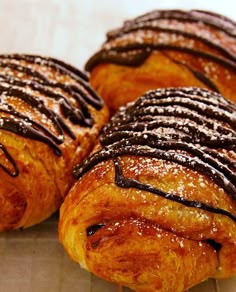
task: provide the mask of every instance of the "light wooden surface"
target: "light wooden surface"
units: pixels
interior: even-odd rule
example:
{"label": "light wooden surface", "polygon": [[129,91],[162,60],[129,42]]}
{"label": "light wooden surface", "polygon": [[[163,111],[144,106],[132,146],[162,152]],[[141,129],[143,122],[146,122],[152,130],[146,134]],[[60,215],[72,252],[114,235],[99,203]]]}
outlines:
{"label": "light wooden surface", "polygon": [[[105,34],[107,30],[120,26],[124,20],[158,8],[183,8],[187,9],[194,8],[212,10],[226,15],[236,20],[236,0],[178,0],[161,0],[157,1],[145,0],[23,0],[0,0],[0,53],[31,53],[52,56],[68,62],[82,69],[86,61],[100,46],[105,39]],[[57,240],[57,217],[53,218],[37,226],[21,232],[0,233],[0,292],[94,292],[118,292],[117,286],[98,279],[87,272],[82,270],[75,264],[70,261]],[[219,290],[223,292],[236,292],[236,281],[232,279],[225,282],[219,282]],[[214,284],[211,280],[192,289],[191,292],[215,292]]]}

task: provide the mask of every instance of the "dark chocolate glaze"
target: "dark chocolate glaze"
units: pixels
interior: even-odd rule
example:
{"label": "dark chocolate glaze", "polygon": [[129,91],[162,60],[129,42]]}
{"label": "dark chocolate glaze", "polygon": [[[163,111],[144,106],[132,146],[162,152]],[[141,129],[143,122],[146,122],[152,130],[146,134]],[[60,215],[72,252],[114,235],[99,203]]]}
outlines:
{"label": "dark chocolate glaze", "polygon": [[[164,33],[169,37],[173,36],[184,37],[189,43],[193,40],[198,41],[199,41],[209,47],[223,55],[224,57],[229,59],[235,62],[236,58],[234,54],[228,50],[228,48],[221,46],[218,44],[213,42],[208,39],[196,34],[184,31],[171,28],[167,28],[160,26],[158,26],[155,22],[154,24],[150,23],[144,23],[146,24],[138,25],[140,24],[135,24],[132,26],[126,29],[125,28],[117,34],[107,35],[109,36],[107,42],[110,41],[115,38],[121,36],[125,33],[127,34],[133,32],[139,31],[140,29]],[[187,45],[189,44],[184,44]],[[190,44],[188,45],[191,46]]]}
{"label": "dark chocolate glaze", "polygon": [[93,226],[91,226],[86,229],[87,236],[90,236],[96,233],[96,231],[97,231],[106,225],[104,224],[100,223],[102,224],[91,225]]}
{"label": "dark chocolate glaze", "polygon": [[121,109],[104,129],[100,139],[102,149],[95,153],[81,164],[74,168],[74,176],[77,180],[97,164],[110,159],[114,160],[115,172],[115,181],[118,186],[125,188],[135,188],[152,193],[187,206],[201,209],[226,216],[235,221],[236,216],[225,210],[207,204],[203,202],[187,200],[176,194],[167,193],[150,185],[142,183],[134,179],[124,177],[119,159],[123,155],[149,157],[171,162],[181,165],[207,176],[228,194],[232,199],[236,201],[236,162],[235,158],[236,148],[236,105],[228,101],[218,94],[207,90],[196,88],[169,88],[148,92],[134,102]]}
{"label": "dark chocolate glaze", "polygon": [[[42,142],[48,145],[56,155],[61,156],[62,154],[59,145],[63,143],[66,134],[72,139],[76,138],[71,128],[70,124],[77,124],[86,127],[92,127],[94,123],[93,119],[90,113],[88,105],[93,107],[98,110],[102,108],[103,102],[90,87],[88,81],[87,75],[74,67],[56,59],[32,55],[25,55],[13,54],[11,55],[0,55],[0,128],[18,135],[24,137]],[[30,108],[32,112],[37,112],[47,123],[41,123],[33,119],[33,113],[32,117],[21,111],[16,109],[11,100],[19,100],[19,103],[23,102]],[[19,173],[13,158],[8,152],[2,143],[0,148],[4,153],[7,160],[14,168],[14,172],[10,171],[2,165],[0,165],[8,174],[14,177]],[[46,100],[50,100],[59,106],[60,112],[48,107]],[[70,79],[70,81],[61,82],[50,76],[51,71],[60,79],[65,78]]]}
{"label": "dark chocolate glaze", "polygon": [[40,65],[44,65],[48,67],[50,67],[54,69],[62,74],[68,75],[79,82],[81,82],[81,79],[88,82],[88,78],[87,74],[68,64],[60,60],[58,60],[54,58],[48,57],[44,57],[37,55],[16,54],[3,54],[5,55],[0,55],[0,59],[9,59],[21,61],[24,60],[30,63],[32,63]]}
{"label": "dark chocolate glaze", "polygon": [[[102,49],[93,55],[86,63],[85,69],[90,72],[93,68],[102,63],[111,63],[126,66],[132,66],[136,67],[142,65],[144,61],[148,58],[153,51],[159,51],[169,57],[168,52],[179,52],[202,59],[203,61],[212,62],[236,73],[236,56],[234,51],[229,49],[218,41],[214,35],[212,36],[208,33],[205,34],[197,29],[194,31],[188,31],[180,26],[175,27],[173,24],[162,24],[163,19],[174,20],[184,24],[188,23],[196,25],[200,24],[204,24],[206,28],[214,31],[218,34],[222,34],[222,38],[225,36],[233,42],[235,42],[236,32],[236,22],[218,14],[205,11],[195,10],[188,11],[174,10],[156,10],[124,23],[123,27],[108,32],[106,41]],[[206,72],[199,72],[195,67],[182,63],[173,56],[170,60],[182,66],[185,66],[198,80],[214,91],[219,92],[219,90]],[[157,40],[139,42],[132,34],[139,31],[150,32],[155,32],[165,36]],[[125,40],[121,46],[115,41],[119,39],[127,36],[128,44]],[[196,45],[191,43],[195,41],[205,46],[199,50]],[[180,39],[178,44],[171,42],[176,39]]]}
{"label": "dark chocolate glaze", "polygon": [[217,88],[216,84],[205,75],[201,72],[192,68],[188,65],[182,62],[176,60],[172,58],[167,54],[166,55],[163,51],[163,54],[173,62],[184,67],[190,71],[196,78],[204,84],[210,89],[214,91],[219,93],[219,89]]}
{"label": "dark chocolate glaze", "polygon": [[[178,22],[199,23],[203,24],[210,27],[215,30],[220,31],[232,37],[236,37],[236,23],[231,19],[219,14],[213,13],[208,11],[192,10],[188,11],[178,10],[155,10],[150,12],[143,15],[137,17],[131,20],[125,21],[122,27],[111,31],[107,33],[107,41],[119,37],[126,33],[140,29],[148,27],[149,28],[159,29],[160,20],[177,20]],[[174,29],[169,31],[175,31]]]}
{"label": "dark chocolate glaze", "polygon": [[5,148],[3,144],[0,143],[0,148],[1,150],[4,154],[7,160],[11,165],[13,168],[13,172],[8,168],[1,164],[0,163],[0,168],[1,168],[8,174],[13,177],[14,177],[18,176],[19,172],[19,171],[16,164],[14,160],[8,152],[6,148]]}
{"label": "dark chocolate glaze", "polygon": [[206,52],[186,47],[182,47],[173,45],[163,44],[154,44],[134,43],[128,45],[118,46],[109,50],[103,49],[90,58],[86,64],[85,69],[90,71],[99,64],[104,63],[112,63],[120,65],[131,66],[135,67],[141,65],[149,56],[153,50],[164,51],[166,52],[171,51],[181,52],[198,57],[214,62],[236,73],[236,64],[232,61]]}
{"label": "dark chocolate glaze", "polygon": [[[236,23],[231,19],[222,15],[213,12],[200,10],[192,10],[188,11],[180,10],[155,10],[150,12],[143,15],[137,17],[132,20],[129,20],[124,23],[124,27],[120,29],[116,30],[116,32],[122,30],[126,29],[133,26],[133,25],[138,23],[142,25],[150,21],[155,21],[161,19],[173,19],[186,22],[191,22],[196,23],[200,22],[217,29],[218,30],[222,31],[227,34],[234,37],[236,36]],[[114,31],[112,34],[114,35]]]}

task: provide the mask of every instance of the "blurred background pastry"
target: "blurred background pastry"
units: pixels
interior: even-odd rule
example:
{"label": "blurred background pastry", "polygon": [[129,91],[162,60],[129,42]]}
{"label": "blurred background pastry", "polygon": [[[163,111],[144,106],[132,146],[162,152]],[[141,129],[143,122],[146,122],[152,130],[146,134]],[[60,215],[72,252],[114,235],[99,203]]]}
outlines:
{"label": "blurred background pastry", "polygon": [[95,90],[104,98],[110,109],[114,112],[122,105],[136,98],[147,90],[152,89],[173,86],[196,86],[206,88],[220,93],[227,98],[236,101],[236,27],[235,21],[216,13],[199,10],[155,10],[124,22],[122,27],[108,32],[106,40],[99,51],[88,60],[85,67],[91,74],[90,81]]}
{"label": "blurred background pastry", "polygon": [[100,140],[92,155],[74,169],[74,177],[79,180],[70,191],[61,207],[59,226],[59,238],[70,258],[101,278],[132,288],[136,291],[184,291],[208,278],[227,278],[236,274],[236,173],[235,168],[236,158],[235,105],[218,94],[204,89],[187,87],[162,89],[150,91],[117,112],[103,131]]}
{"label": "blurred background pastry", "polygon": [[0,230],[14,229],[33,225],[47,218],[58,209],[73,182],[72,171],[73,167],[84,159],[89,153],[94,144],[100,129],[107,120],[108,116],[107,111],[103,106],[103,102],[89,86],[87,76],[77,69],[59,60],[32,55],[12,54],[10,55],[0,55],[0,177]]}

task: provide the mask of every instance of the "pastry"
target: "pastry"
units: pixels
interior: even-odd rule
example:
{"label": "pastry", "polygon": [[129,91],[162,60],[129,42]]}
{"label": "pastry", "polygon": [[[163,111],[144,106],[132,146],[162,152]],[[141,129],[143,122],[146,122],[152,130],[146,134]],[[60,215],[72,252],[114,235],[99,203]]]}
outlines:
{"label": "pastry", "polygon": [[188,87],[184,88],[170,88],[149,91],[135,101],[120,109],[102,131],[99,144],[95,147],[93,154],[82,163],[74,168],[73,174],[77,181],[70,191],[60,209],[59,232],[60,241],[71,258],[82,266],[100,277],[138,291],[184,291],[210,277],[218,279],[230,277],[236,274],[236,126],[236,106],[217,93],[201,88]]}
{"label": "pastry", "polygon": [[149,89],[184,86],[195,86],[210,89],[220,93],[227,98],[236,102],[236,25],[234,21],[216,13],[196,10],[187,11],[175,10],[156,10],[125,22],[121,28],[108,32],[106,40],[99,51],[92,56],[87,62],[85,68],[91,72],[90,81],[95,90],[101,95],[113,112],[126,103],[135,99]]}
{"label": "pastry", "polygon": [[11,54],[13,55],[0,55],[0,177],[0,231],[27,227],[40,222],[49,216],[58,209],[74,180],[71,173],[74,166],[81,162],[91,150],[101,128],[108,118],[108,113],[101,100],[89,86],[87,75],[75,68],[59,60],[31,55]]}

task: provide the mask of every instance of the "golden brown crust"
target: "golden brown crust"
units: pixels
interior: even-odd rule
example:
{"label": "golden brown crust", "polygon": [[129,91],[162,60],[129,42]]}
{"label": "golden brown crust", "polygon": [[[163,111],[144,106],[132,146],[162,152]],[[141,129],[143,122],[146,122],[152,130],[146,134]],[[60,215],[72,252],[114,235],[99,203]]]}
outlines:
{"label": "golden brown crust", "polygon": [[[236,229],[229,219],[221,218],[205,212],[195,211],[166,200],[135,189],[122,189],[117,187],[114,182],[114,164],[110,161],[96,167],[82,178],[69,194],[62,208],[59,229],[59,237],[71,258],[97,275],[107,280],[122,284],[138,291],[183,291],[210,277],[214,277],[218,268],[222,265],[224,269],[220,272],[226,277],[230,276],[236,272],[235,262],[229,261],[235,254],[235,240]],[[142,158],[128,157],[123,159],[123,169],[131,178],[136,178],[138,173],[143,182],[158,186],[160,180],[162,186],[166,188],[182,189],[183,194],[189,196],[189,185],[193,184],[198,192],[193,194],[197,197],[201,195],[201,201],[214,202],[215,196],[219,199],[219,189],[207,179],[186,169],[165,166],[163,162]],[[209,238],[225,246],[219,257],[213,247],[208,242]],[[106,224],[93,235],[87,236],[86,229],[96,224]],[[225,195],[217,206],[222,204],[229,210],[235,207],[235,203],[230,202]],[[224,253],[231,253],[225,258]],[[206,187],[202,188],[200,184],[205,184]],[[172,186],[169,180],[173,181]]]}
{"label": "golden brown crust", "polygon": [[235,189],[235,137],[234,120],[235,106],[219,95],[202,89],[190,88],[171,88],[164,90],[150,91],[134,102],[121,109],[104,129],[93,155],[75,169],[74,173],[78,180],[63,203],[60,214],[59,231],[59,238],[71,258],[90,271],[103,278],[131,288],[137,291],[184,291],[209,277],[226,278],[236,274],[236,212]]}
{"label": "golden brown crust", "polygon": [[90,83],[104,99],[114,113],[119,107],[136,98],[148,90],[164,87],[196,86],[218,91],[227,98],[236,101],[236,69],[235,34],[236,26],[234,22],[228,19],[223,20],[222,16],[193,11],[163,11],[150,12],[144,17],[134,19],[127,22],[119,29],[109,32],[105,43],[99,52],[89,59],[85,68],[91,72]]}
{"label": "golden brown crust", "polygon": [[[135,68],[113,64],[103,64],[99,65],[92,70],[90,80],[92,86],[103,98],[113,113],[117,111],[119,107],[124,105],[128,102],[135,100],[139,96],[148,90],[159,88],[166,88],[171,86],[175,87],[188,86],[194,86],[211,89],[198,79],[187,69],[182,66],[176,64],[169,59],[168,56],[174,55],[174,58],[184,60],[185,58],[184,53],[173,53],[153,52],[146,60],[143,64]],[[215,83],[222,94],[233,101],[236,101],[236,74],[233,74],[223,67],[219,65],[214,64],[215,72]],[[186,59],[190,64],[194,62],[195,68],[200,67],[199,64],[203,64],[199,70],[202,73],[204,67],[211,66],[211,62],[207,63],[206,61],[202,62],[197,58],[186,56]],[[231,77],[228,79],[229,73]]]}
{"label": "golden brown crust", "polygon": [[[1,148],[0,157],[0,173],[1,177],[0,188],[0,230],[14,229],[33,225],[45,219],[58,209],[74,180],[71,174],[73,166],[81,162],[91,150],[97,137],[99,131],[108,119],[107,109],[101,105],[95,109],[93,104],[84,100],[83,104],[87,106],[87,120],[91,118],[91,125],[85,125],[83,119],[79,120],[80,116],[84,111],[78,98],[83,99],[83,95],[89,98],[94,98],[87,88],[88,84],[85,76],[76,69],[57,60],[37,56],[19,55],[0,55],[0,81],[1,99],[0,108],[1,114],[0,118],[1,122],[0,139]],[[101,102],[97,98],[96,102]]]}

